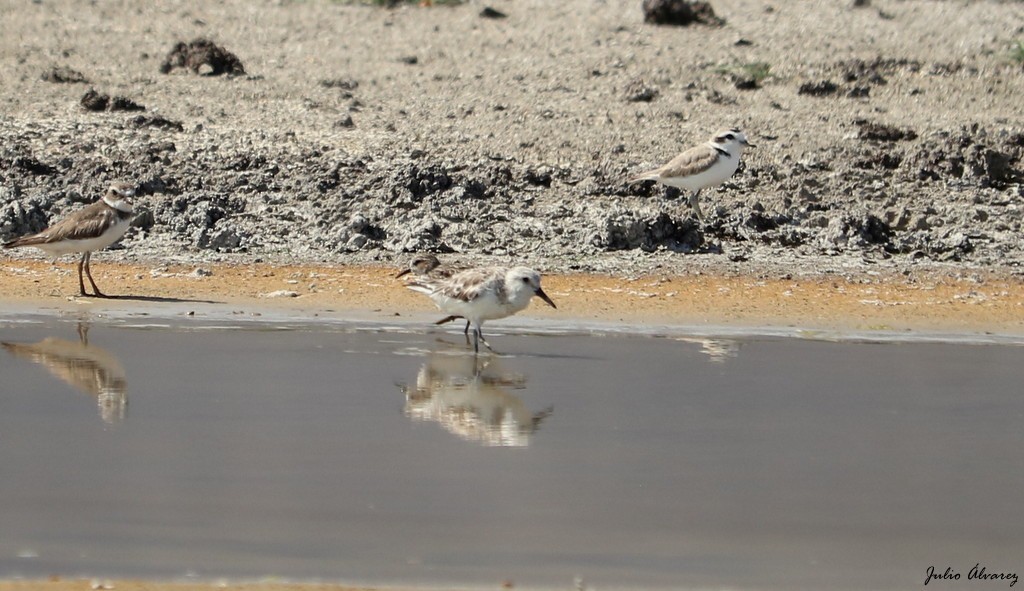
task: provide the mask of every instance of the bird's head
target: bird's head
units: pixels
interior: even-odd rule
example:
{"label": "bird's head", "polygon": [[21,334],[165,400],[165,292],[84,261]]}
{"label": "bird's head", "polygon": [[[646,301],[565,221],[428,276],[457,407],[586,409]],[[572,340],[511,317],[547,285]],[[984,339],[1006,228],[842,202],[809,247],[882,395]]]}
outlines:
{"label": "bird's head", "polygon": [[408,268],[401,271],[395,277],[399,278],[409,273],[413,273],[417,275],[424,275],[437,268],[441,263],[434,254],[420,254],[413,258]]}
{"label": "bird's head", "polygon": [[133,213],[134,210],[131,198],[135,196],[135,190],[133,186],[127,183],[119,182],[115,182],[110,185],[102,198],[105,203],[111,207],[125,213]]}
{"label": "bird's head", "polygon": [[540,285],[541,279],[540,274],[535,270],[523,267],[517,267],[510,270],[506,278],[506,283],[511,291],[517,294],[521,293],[526,294],[528,298],[536,295],[553,308],[558,308],[555,304],[543,290]]}
{"label": "bird's head", "polygon": [[732,154],[740,152],[746,147],[756,147],[749,143],[745,134],[739,128],[733,128],[721,130],[713,135],[710,141],[711,144],[727,151]]}

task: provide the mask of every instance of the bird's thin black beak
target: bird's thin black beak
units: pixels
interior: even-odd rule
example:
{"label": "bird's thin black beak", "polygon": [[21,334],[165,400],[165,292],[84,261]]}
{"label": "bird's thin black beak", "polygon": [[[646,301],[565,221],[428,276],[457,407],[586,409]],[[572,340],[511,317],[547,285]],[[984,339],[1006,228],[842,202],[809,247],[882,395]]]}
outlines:
{"label": "bird's thin black beak", "polygon": [[747,147],[756,148],[757,146],[748,142],[745,138],[742,142],[743,145]]}
{"label": "bird's thin black beak", "polygon": [[396,279],[401,277],[411,272],[411,269],[405,269],[401,271],[395,276]]}
{"label": "bird's thin black beak", "polygon": [[557,306],[555,304],[542,289],[538,287],[535,293],[540,298],[553,308],[557,309]]}

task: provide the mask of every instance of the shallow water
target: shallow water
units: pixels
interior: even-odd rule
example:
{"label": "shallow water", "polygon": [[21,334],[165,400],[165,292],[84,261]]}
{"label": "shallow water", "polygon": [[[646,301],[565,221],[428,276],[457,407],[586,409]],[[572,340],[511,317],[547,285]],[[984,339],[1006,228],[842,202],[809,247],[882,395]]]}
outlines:
{"label": "shallow water", "polygon": [[205,324],[180,320],[167,327],[95,320],[87,332],[70,320],[0,318],[0,432],[0,577],[91,576],[311,579],[382,584],[465,585],[572,588],[575,576],[594,587],[908,589],[922,585],[928,566],[963,573],[979,562],[990,572],[1024,572],[1024,469],[1024,366],[1021,346],[928,343],[881,344],[756,337],[715,340],[584,334],[492,334],[488,340],[505,355],[472,360],[459,333],[430,333],[354,325]]}

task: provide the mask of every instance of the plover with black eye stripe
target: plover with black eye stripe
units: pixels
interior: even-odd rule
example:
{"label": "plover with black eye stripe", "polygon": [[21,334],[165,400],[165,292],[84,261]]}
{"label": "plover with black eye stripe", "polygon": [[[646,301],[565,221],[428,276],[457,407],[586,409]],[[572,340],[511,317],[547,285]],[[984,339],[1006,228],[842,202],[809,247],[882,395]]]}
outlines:
{"label": "plover with black eye stripe", "polygon": [[407,288],[428,295],[442,311],[464,318],[472,324],[474,352],[478,352],[480,342],[493,351],[482,334],[483,321],[504,318],[515,314],[526,308],[534,296],[539,297],[553,308],[558,308],[540,286],[541,278],[537,271],[524,267],[486,267],[458,272],[447,278],[438,278],[427,275],[417,275],[405,284]]}
{"label": "plover with black eye stripe", "polygon": [[700,222],[706,221],[699,205],[698,197],[702,189],[719,185],[732,176],[737,170],[744,147],[754,147],[737,127],[717,132],[705,143],[686,150],[661,167],[633,177],[628,182],[636,182],[652,180],[668,186],[684,189],[691,192],[688,201]]}
{"label": "plover with black eye stripe", "polygon": [[[93,295],[99,297],[108,297],[98,289],[91,274],[90,263],[92,251],[103,249],[120,239],[127,231],[135,211],[130,200],[134,195],[134,188],[126,183],[112,183],[99,201],[78,210],[62,220],[38,233],[21,237],[3,245],[4,249],[32,246],[41,249],[55,259],[70,253],[84,253],[77,267],[81,296]],[[84,288],[83,269],[95,293],[89,295]]]}

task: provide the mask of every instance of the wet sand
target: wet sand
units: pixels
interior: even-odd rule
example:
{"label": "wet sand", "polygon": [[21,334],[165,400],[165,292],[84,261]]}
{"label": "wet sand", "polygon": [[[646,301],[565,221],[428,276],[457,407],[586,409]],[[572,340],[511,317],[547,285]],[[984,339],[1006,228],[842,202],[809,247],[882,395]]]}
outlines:
{"label": "wet sand", "polygon": [[[915,275],[869,275],[760,278],[746,276],[664,275],[621,277],[586,275],[544,275],[544,288],[559,306],[558,310],[535,304],[522,315],[571,321],[652,325],[783,327],[861,331],[914,331],[956,333],[1024,334],[1024,279],[991,273],[966,271]],[[151,302],[218,303],[247,310],[272,309],[313,314],[347,311],[391,321],[404,316],[428,314],[436,309],[427,298],[403,288],[392,267],[247,264],[202,266],[94,262],[93,274],[101,289],[118,299],[81,298],[74,295],[78,292],[74,263],[24,260],[6,260],[0,278],[0,300],[22,307],[105,310],[144,307]]]}

